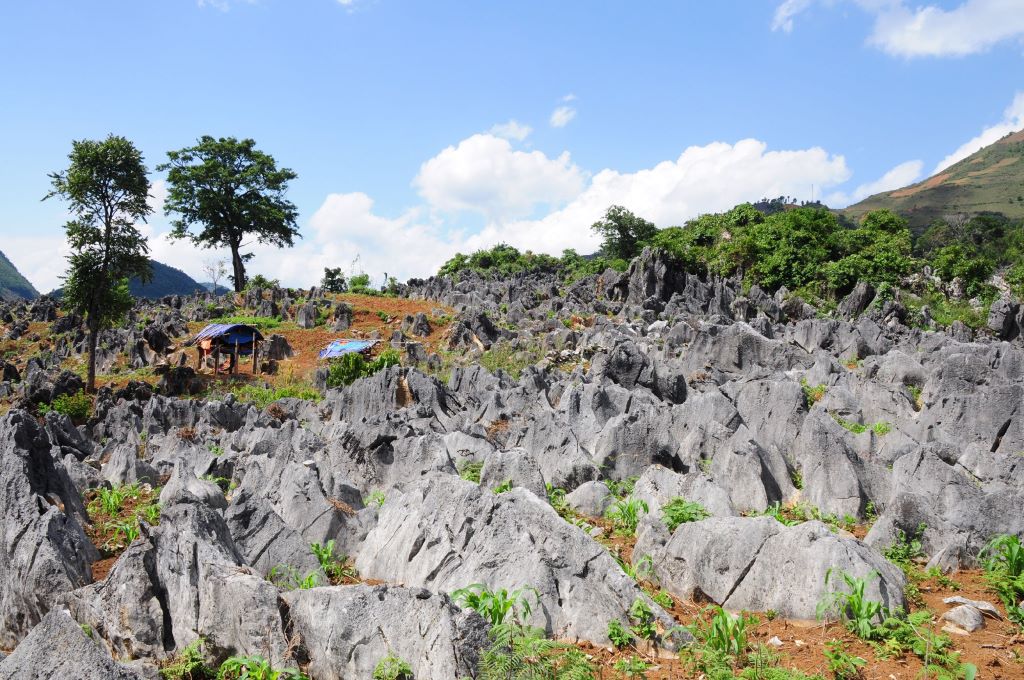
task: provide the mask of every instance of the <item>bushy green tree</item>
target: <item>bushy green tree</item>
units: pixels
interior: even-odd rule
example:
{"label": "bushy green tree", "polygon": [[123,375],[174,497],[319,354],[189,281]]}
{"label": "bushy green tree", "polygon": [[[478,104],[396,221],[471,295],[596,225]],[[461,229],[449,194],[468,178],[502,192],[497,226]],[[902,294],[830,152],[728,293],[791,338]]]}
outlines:
{"label": "bushy green tree", "polygon": [[941,248],[933,254],[930,263],[935,273],[944,281],[950,281],[958,277],[964,281],[966,290],[969,295],[978,295],[984,292],[987,280],[991,277],[994,270],[994,265],[989,259],[977,255],[970,247],[960,244],[953,244]]}
{"label": "bushy green tree", "polygon": [[52,189],[43,200],[56,196],[66,200],[73,219],[64,225],[71,252],[68,271],[64,277],[63,296],[65,308],[83,314],[88,331],[88,357],[87,390],[95,391],[97,334],[118,320],[131,308],[133,301],[128,288],[128,279],[135,277],[147,282],[151,276],[147,241],[135,225],[153,211],[147,202],[150,185],[141,152],[125,137],[110,135],[103,141],[85,140],[73,142],[67,169],[50,175]]}
{"label": "bushy green tree", "polygon": [[347,289],[347,283],[341,267],[329,268],[325,267],[323,277],[321,282],[321,286],[326,292],[337,293],[344,293]]}
{"label": "bushy green tree", "polygon": [[844,295],[859,281],[865,281],[876,285],[896,283],[915,269],[917,262],[912,256],[911,237],[906,220],[889,210],[870,211],[864,218],[860,227],[852,229],[840,229],[835,233],[834,242],[837,259],[826,264],[823,269],[828,286],[838,295]]}
{"label": "bushy green tree", "polygon": [[[244,291],[246,282],[245,265],[253,253],[243,253],[247,238],[279,247],[292,246],[295,238],[301,236],[296,226],[297,209],[286,197],[288,183],[298,176],[288,168],[278,168],[273,157],[257,149],[254,140],[202,136],[194,146],[168,152],[168,162],[156,168],[167,173],[168,194],[164,213],[180,215],[173,223],[172,238],[188,238],[196,245],[206,248],[229,248],[231,256],[235,292]],[[202,226],[196,234],[189,230],[197,224]]]}
{"label": "bushy green tree", "polygon": [[608,208],[603,218],[592,225],[592,230],[602,237],[601,253],[610,259],[630,260],[641,252],[642,248],[657,234],[657,227],[652,223],[635,215],[622,206],[614,205]]}

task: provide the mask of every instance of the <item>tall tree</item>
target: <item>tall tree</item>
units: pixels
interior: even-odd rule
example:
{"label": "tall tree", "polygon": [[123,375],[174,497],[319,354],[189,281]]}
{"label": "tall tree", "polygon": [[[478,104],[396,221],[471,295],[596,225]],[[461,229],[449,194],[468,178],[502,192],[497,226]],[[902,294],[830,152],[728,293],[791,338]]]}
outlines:
{"label": "tall tree", "polygon": [[637,216],[621,206],[614,205],[608,208],[603,219],[596,222],[592,225],[592,230],[602,237],[602,253],[607,257],[618,259],[629,260],[639,254],[643,247],[658,231],[657,227],[652,223]]}
{"label": "tall tree", "polygon": [[[169,162],[156,167],[160,171],[167,171],[168,196],[164,208],[167,215],[176,213],[181,217],[173,222],[172,238],[188,238],[196,245],[208,248],[226,247],[230,250],[235,292],[243,291],[246,283],[245,264],[253,255],[240,250],[252,242],[243,242],[251,235],[259,242],[279,247],[292,246],[294,237],[301,237],[295,223],[297,212],[295,207],[285,196],[289,182],[298,176],[288,168],[278,169],[273,157],[256,149],[254,140],[203,136],[196,145],[168,153]],[[197,234],[189,231],[195,224],[202,225]]]}
{"label": "tall tree", "polygon": [[151,277],[147,240],[135,226],[153,211],[147,202],[149,183],[142,153],[125,137],[110,135],[103,141],[85,140],[73,142],[67,170],[50,174],[52,189],[43,200],[58,196],[67,201],[73,218],[64,225],[72,253],[68,256],[69,268],[64,277],[63,298],[65,306],[83,315],[88,329],[88,367],[87,388],[91,393],[95,388],[97,338],[99,332],[121,318],[131,308],[133,301],[128,289],[128,280],[135,276],[147,282]]}

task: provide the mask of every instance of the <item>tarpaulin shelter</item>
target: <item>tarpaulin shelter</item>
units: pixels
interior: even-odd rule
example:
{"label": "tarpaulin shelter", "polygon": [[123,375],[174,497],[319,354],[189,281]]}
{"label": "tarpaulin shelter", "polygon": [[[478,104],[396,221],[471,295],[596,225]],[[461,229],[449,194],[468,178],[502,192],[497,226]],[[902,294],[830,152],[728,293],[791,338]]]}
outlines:
{"label": "tarpaulin shelter", "polygon": [[320,360],[337,358],[350,353],[366,353],[377,341],[346,339],[336,339],[327,345],[318,355]]}
{"label": "tarpaulin shelter", "polygon": [[211,354],[215,356],[215,372],[220,369],[219,360],[221,353],[228,354],[231,360],[229,368],[237,369],[238,360],[240,356],[253,355],[253,372],[257,373],[258,359],[258,346],[264,339],[260,331],[253,326],[245,324],[210,324],[203,328],[196,336],[186,343],[186,346],[197,346],[199,351],[199,363],[200,367],[204,356]]}

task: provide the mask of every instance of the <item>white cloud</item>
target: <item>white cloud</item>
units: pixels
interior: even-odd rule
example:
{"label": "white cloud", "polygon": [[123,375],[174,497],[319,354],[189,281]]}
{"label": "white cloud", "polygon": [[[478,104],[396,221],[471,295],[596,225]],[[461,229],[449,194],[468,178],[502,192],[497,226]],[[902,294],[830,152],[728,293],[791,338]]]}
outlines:
{"label": "white cloud", "polygon": [[784,0],[776,9],[773,17],[772,28],[773,31],[782,30],[787,33],[792,31],[793,27],[793,18],[800,13],[806,10],[813,4],[814,0]]}
{"label": "white cloud", "polygon": [[564,208],[539,219],[489,226],[476,240],[487,245],[501,241],[520,247],[557,254],[565,248],[574,248],[581,252],[592,252],[600,243],[589,227],[612,204],[622,205],[660,226],[678,225],[703,213],[726,210],[738,203],[763,197],[784,195],[807,196],[812,184],[824,188],[835,186],[847,180],[850,174],[843,157],[829,154],[821,148],[793,151],[768,151],[765,143],[751,138],[732,144],[719,142],[687,148],[676,160],[662,162],[651,168],[628,174],[606,169],[596,174],[585,191]]}
{"label": "white cloud", "polygon": [[422,165],[414,183],[422,197],[434,208],[447,212],[471,211],[483,214],[490,220],[498,221],[530,215],[539,205],[557,206],[574,197],[582,190],[585,175],[570,159],[568,151],[553,159],[538,151],[516,151],[508,140],[489,134],[476,134],[454,146],[450,146]]}
{"label": "white cloud", "polygon": [[549,120],[551,127],[560,128],[564,127],[576,117],[576,109],[570,106],[560,106],[553,111]]}
{"label": "white cloud", "polygon": [[921,178],[923,162],[919,160],[911,160],[900,164],[889,170],[877,180],[857,186],[850,195],[840,191],[827,195],[824,199],[825,204],[834,208],[841,208],[876,194],[901,188],[914,183]]}
{"label": "white cloud", "polygon": [[[1024,39],[1024,6],[1020,0],[965,0],[953,9],[945,9],[935,4],[911,7],[903,0],[851,0],[875,18],[874,28],[867,42],[892,55],[907,57],[925,57],[963,56],[984,51],[1001,42],[1013,39]],[[792,31],[794,17],[811,7],[817,0],[785,0],[777,6],[772,23],[773,30]],[[818,0],[830,5],[836,0]]]}
{"label": "white cloud", "polygon": [[[376,285],[384,272],[402,279],[430,275],[452,255],[506,242],[522,249],[559,254],[565,247],[592,253],[600,243],[589,227],[610,205],[620,204],[661,226],[680,224],[702,213],[725,210],[742,201],[781,195],[809,197],[811,185],[825,191],[846,181],[851,174],[843,157],[818,148],[771,152],[764,143],[750,138],[731,144],[719,142],[687,148],[678,157],[629,174],[606,168],[591,177],[571,162],[567,152],[553,159],[540,152],[515,151],[507,140],[481,133],[446,149],[425,163],[415,181],[426,201],[394,218],[377,214],[372,199],[364,193],[332,193],[302,226],[304,236],[291,250],[254,245],[255,258],[246,268],[293,286],[310,286],[319,280],[324,266],[348,267],[358,253],[362,269],[374,276]],[[62,235],[48,239],[22,239],[23,243],[4,243],[4,250],[38,288],[48,290],[57,284],[65,262],[52,255],[63,247]],[[149,238],[152,258],[181,269],[200,280],[203,260],[225,254],[199,250],[186,241],[172,243],[165,237],[170,227],[156,219],[140,228]],[[438,210],[470,210],[486,215],[486,226],[472,233],[448,228],[437,216]],[[553,204],[542,217],[531,217],[536,207]],[[153,184],[154,205],[165,186]]]}
{"label": "white cloud", "polygon": [[1007,134],[1024,129],[1024,92],[1018,92],[1010,106],[1004,112],[1003,120],[996,124],[983,129],[980,134],[963,144],[952,153],[943,159],[936,167],[933,174],[938,173],[982,148],[996,141]]}
{"label": "white cloud", "polygon": [[516,141],[524,141],[532,132],[532,128],[528,125],[522,124],[512,118],[509,122],[494,125],[489,132],[492,135],[506,139]]}

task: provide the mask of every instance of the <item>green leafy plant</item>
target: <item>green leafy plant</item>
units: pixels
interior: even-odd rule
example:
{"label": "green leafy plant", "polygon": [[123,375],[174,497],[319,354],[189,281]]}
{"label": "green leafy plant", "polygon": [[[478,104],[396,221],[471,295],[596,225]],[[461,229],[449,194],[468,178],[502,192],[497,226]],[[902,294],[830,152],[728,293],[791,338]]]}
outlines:
{"label": "green leafy plant", "polygon": [[380,508],[384,505],[386,498],[385,494],[381,490],[376,490],[369,493],[366,498],[363,499],[364,505],[368,506],[372,504]]}
{"label": "green leafy plant", "polygon": [[662,519],[669,531],[673,533],[680,524],[699,521],[710,517],[711,513],[700,503],[689,501],[681,497],[675,497],[661,508]]}
{"label": "green leafy plant", "polygon": [[309,680],[307,676],[296,669],[274,669],[271,663],[261,656],[252,655],[248,656],[236,656],[230,657],[223,662],[217,672],[217,680]]}
{"label": "green leafy plant", "polygon": [[897,529],[894,543],[882,551],[884,557],[898,566],[906,572],[911,569],[915,560],[924,556],[921,539],[926,528],[926,524],[920,523],[913,534],[909,536],[901,529]]}
{"label": "green leafy plant", "polygon": [[741,655],[747,650],[747,625],[751,623],[752,619],[745,615],[728,613],[718,605],[712,608],[713,614],[709,622],[705,623],[699,621],[691,631],[712,650],[734,657]]}
{"label": "green leafy plant", "polygon": [[401,356],[396,349],[386,349],[370,362],[361,354],[353,352],[345,354],[330,363],[328,370],[327,385],[330,389],[349,385],[358,379],[371,376],[389,367],[401,364]]}
{"label": "green leafy plant", "polygon": [[597,676],[593,665],[580,649],[568,643],[548,639],[541,628],[526,626],[517,621],[509,621],[492,627],[489,634],[492,644],[482,655],[478,680],[592,680]]}
{"label": "green leafy plant", "polygon": [[[875,623],[884,613],[881,603],[866,598],[865,591],[869,580],[879,577],[877,572],[870,572],[867,578],[859,579],[845,572],[838,573],[850,592],[834,591],[825,595],[817,608],[818,617],[823,618],[831,613],[838,615],[848,629],[862,639],[870,640],[875,638]],[[830,568],[825,575],[825,586],[829,586],[834,571]]]}
{"label": "green leafy plant", "polygon": [[466,461],[461,466],[459,470],[459,474],[462,479],[479,484],[480,482],[483,463],[478,462]]}
{"label": "green leafy plant", "polygon": [[609,507],[604,514],[607,519],[611,520],[616,531],[628,535],[635,534],[642,514],[649,513],[649,505],[643,500],[631,497],[618,500]]}
{"label": "green leafy plant", "polygon": [[201,649],[205,643],[204,638],[200,637],[182,649],[160,665],[159,673],[164,680],[200,680],[212,676],[215,671],[207,666]]}
{"label": "green leafy plant", "polygon": [[528,586],[510,591],[504,588],[492,589],[481,583],[476,583],[452,592],[452,599],[461,606],[470,608],[478,612],[493,625],[500,625],[511,614],[515,620],[522,621],[529,617],[532,611],[532,607],[527,596],[531,592],[539,604],[539,594],[536,589]]}
{"label": "green leafy plant", "polygon": [[1012,535],[1001,535],[990,541],[981,552],[979,556],[985,572],[985,578],[1005,606],[1009,618],[1024,628],[1024,607],[1019,606],[1024,597],[1024,550],[1019,537]]}
{"label": "green leafy plant", "polygon": [[319,586],[320,577],[315,570],[302,576],[296,569],[290,565],[278,565],[270,569],[266,579],[276,586],[284,590],[307,590]]}
{"label": "green leafy plant", "polygon": [[635,476],[632,476],[620,481],[612,480],[605,481],[612,495],[619,499],[625,499],[632,494],[636,483],[639,478]]}
{"label": "green leafy plant", "polygon": [[326,544],[312,543],[310,547],[325,574],[332,583],[337,584],[349,580],[358,580],[359,576],[354,566],[350,565],[347,555],[336,556],[335,552],[335,542],[332,538]]}
{"label": "green leafy plant", "polygon": [[647,671],[651,668],[651,664],[637,656],[634,655],[629,657],[618,660],[614,662],[613,667],[627,678],[647,678]]}
{"label": "green leafy plant", "polygon": [[827,386],[823,384],[813,386],[809,384],[806,378],[800,378],[800,384],[805,398],[805,402],[808,407],[822,400],[826,394]]}
{"label": "green leafy plant", "polygon": [[44,404],[39,404],[39,410],[42,415],[51,410],[69,417],[76,422],[84,422],[92,415],[93,405],[92,397],[80,390],[76,393],[60,395],[48,405]]}
{"label": "green leafy plant", "polygon": [[372,680],[413,680],[413,675],[412,667],[404,660],[392,654],[389,654],[376,663],[372,676]]}
{"label": "green leafy plant", "polygon": [[824,654],[828,663],[829,669],[835,680],[853,680],[861,676],[861,668],[866,665],[867,661],[861,657],[851,655],[844,650],[842,641],[834,639],[825,644]]}
{"label": "green leafy plant", "polygon": [[654,640],[658,637],[653,610],[650,607],[643,599],[635,599],[629,610],[628,615],[632,623],[631,632],[641,639]]}
{"label": "green leafy plant", "polygon": [[513,487],[513,481],[510,479],[506,479],[494,488],[494,494],[501,494],[510,491]]}
{"label": "green leafy plant", "polygon": [[634,638],[633,635],[621,621],[617,619],[611,619],[608,623],[607,635],[609,639],[616,648],[623,648],[631,644]]}

